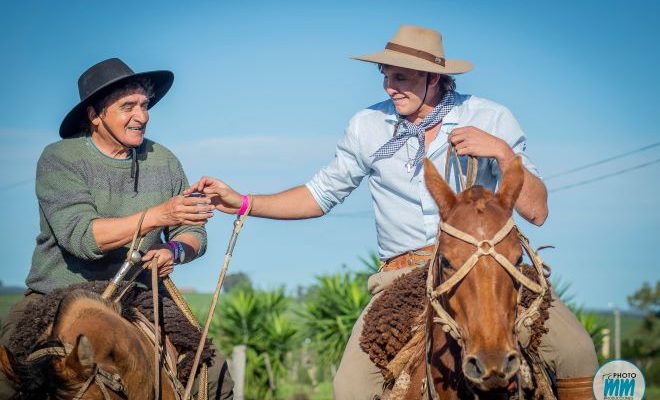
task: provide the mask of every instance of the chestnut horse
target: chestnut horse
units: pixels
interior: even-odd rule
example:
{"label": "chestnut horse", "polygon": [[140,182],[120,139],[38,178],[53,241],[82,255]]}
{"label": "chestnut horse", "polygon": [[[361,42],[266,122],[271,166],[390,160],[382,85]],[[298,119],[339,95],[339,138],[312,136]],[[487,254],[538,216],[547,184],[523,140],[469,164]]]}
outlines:
{"label": "chestnut horse", "polygon": [[[441,221],[436,250],[428,270],[415,270],[399,278],[375,303],[366,316],[362,342],[363,348],[381,368],[388,382],[383,399],[451,399],[506,398],[513,395],[554,398],[535,349],[542,334],[550,298],[550,293],[542,262],[513,223],[512,212],[523,186],[524,172],[520,158],[515,158],[505,170],[498,191],[494,193],[480,186],[474,186],[457,195],[440,176],[432,163],[424,160],[426,186],[438,206]],[[534,325],[534,346],[528,344],[524,355],[520,353],[515,330],[523,325]],[[533,262],[523,273],[521,266],[523,247]],[[518,375],[518,388],[536,392],[512,392]],[[426,280],[426,293],[420,288]]]}
{"label": "chestnut horse", "polygon": [[[27,358],[26,363],[17,363],[7,349],[0,345],[0,370],[21,389],[19,398],[42,399],[46,398],[59,399],[103,400],[118,399],[155,399],[154,368],[154,344],[132,324],[121,316],[118,306],[101,298],[98,294],[79,289],[71,292],[61,301],[54,322],[42,340],[43,350],[37,351]],[[160,398],[164,400],[178,399],[172,383],[162,367],[160,373]]]}
{"label": "chestnut horse", "polygon": [[522,244],[530,251],[512,221],[512,212],[523,186],[524,172],[520,158],[516,157],[504,171],[498,192],[494,193],[480,186],[474,186],[456,195],[429,161],[425,160],[425,179],[428,190],[437,204],[441,220],[438,239],[437,262],[432,263],[428,278],[428,295],[432,306],[427,315],[427,344],[429,351],[426,356],[428,368],[422,364],[415,375],[422,378],[428,378],[430,396],[443,399],[456,398],[494,397],[506,398],[523,360],[519,350],[515,330],[520,323],[531,324],[537,315],[518,315],[519,292],[521,285],[537,294],[538,304],[548,291],[540,260],[532,251],[529,255],[537,268],[539,284],[524,276],[518,267],[522,259]]}

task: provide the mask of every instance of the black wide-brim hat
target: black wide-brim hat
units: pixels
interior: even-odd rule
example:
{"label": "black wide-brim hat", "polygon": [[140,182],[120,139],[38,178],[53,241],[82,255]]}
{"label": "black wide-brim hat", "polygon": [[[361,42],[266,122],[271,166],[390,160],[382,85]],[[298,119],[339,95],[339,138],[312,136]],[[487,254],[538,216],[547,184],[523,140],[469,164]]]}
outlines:
{"label": "black wide-brim hat", "polygon": [[171,71],[164,70],[136,73],[122,61],[117,58],[111,58],[100,62],[91,67],[80,76],[78,83],[80,101],[66,116],[61,124],[59,132],[61,137],[65,138],[79,133],[81,129],[81,122],[87,119],[87,107],[92,102],[110,93],[112,89],[133,80],[147,77],[153,86],[153,96],[149,102],[148,108],[152,107],[168,92],[172,85],[174,76]]}

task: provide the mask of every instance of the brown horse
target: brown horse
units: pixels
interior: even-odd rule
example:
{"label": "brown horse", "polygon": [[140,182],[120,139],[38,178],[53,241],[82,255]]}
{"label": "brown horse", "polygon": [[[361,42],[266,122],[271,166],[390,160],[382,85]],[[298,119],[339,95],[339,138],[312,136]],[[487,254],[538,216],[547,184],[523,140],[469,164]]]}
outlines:
{"label": "brown horse", "polygon": [[[442,399],[506,398],[515,386],[514,381],[522,365],[529,365],[518,350],[515,328],[521,324],[534,325],[534,345],[526,348],[533,351],[542,333],[550,296],[541,261],[531,250],[517,230],[511,218],[514,205],[522,189],[524,173],[520,158],[516,158],[505,170],[498,192],[494,193],[480,186],[472,187],[457,195],[440,176],[433,164],[425,160],[425,178],[427,187],[438,206],[441,220],[436,258],[429,269],[417,269],[399,278],[377,299],[365,317],[365,327],[361,340],[362,348],[382,370],[387,382],[384,399],[419,399],[424,397]],[[526,390],[538,385],[543,372],[532,363],[533,370],[525,375]],[[524,268],[531,279],[521,271],[523,245],[535,264]],[[543,394],[552,399],[552,389],[543,381]]]}
{"label": "brown horse", "polygon": [[[430,373],[435,391],[440,398],[472,398],[475,392],[505,392],[521,366],[521,355],[518,350],[514,327],[517,309],[518,283],[493,256],[483,256],[478,258],[473,268],[447,293],[440,298],[446,310],[460,330],[461,336],[459,341],[443,329],[443,325],[429,321],[428,326],[432,334],[432,350],[429,355]],[[442,223],[450,226],[473,237],[479,241],[489,241],[500,233],[505,235],[493,248],[514,266],[522,257],[522,250],[515,228],[503,233],[503,228],[511,218],[514,205],[522,189],[524,174],[520,159],[516,158],[505,171],[498,192],[494,193],[480,186],[472,187],[457,195],[450,188],[430,162],[425,161],[425,178],[427,187],[438,206]],[[445,232],[439,236],[439,252],[441,260],[435,274],[434,287],[450,279],[475,253],[475,245]],[[425,377],[425,364],[416,373]],[[484,243],[481,250],[488,251],[490,244]],[[435,313],[429,313],[430,320]]]}
{"label": "brown horse", "polygon": [[[43,350],[34,353],[23,363],[18,363],[7,349],[0,345],[0,370],[19,387],[19,398],[100,400],[119,399],[155,399],[154,368],[154,347],[150,340],[121,315],[117,305],[101,299],[99,295],[85,290],[75,290],[67,295],[60,303],[54,321],[41,341]],[[177,399],[172,382],[161,367],[160,374],[160,398],[164,400]]]}

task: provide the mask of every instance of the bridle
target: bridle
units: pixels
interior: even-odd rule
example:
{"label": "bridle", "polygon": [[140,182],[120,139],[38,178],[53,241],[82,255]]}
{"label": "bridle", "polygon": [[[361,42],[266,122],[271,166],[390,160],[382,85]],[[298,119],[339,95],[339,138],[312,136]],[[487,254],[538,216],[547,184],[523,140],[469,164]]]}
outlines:
{"label": "bridle", "polygon": [[[526,237],[520,233],[513,220],[509,219],[490,240],[478,240],[472,236],[446,223],[442,223],[440,229],[447,234],[462,241],[475,246],[475,251],[454,274],[436,288],[434,286],[436,265],[440,265],[439,250],[439,235],[437,239],[433,257],[429,267],[427,279],[427,295],[436,315],[432,321],[441,324],[443,330],[451,335],[462,348],[464,342],[464,336],[460,327],[444,308],[440,300],[442,296],[456,287],[459,283],[474,267],[482,256],[492,256],[518,283],[538,295],[531,305],[516,318],[515,326],[520,329],[523,325],[531,326],[540,315],[539,308],[544,296],[548,289],[542,260],[531,248]],[[539,283],[535,282],[526,276],[504,256],[496,250],[496,245],[502,241],[516,227],[518,239],[534,264]],[[518,305],[520,305],[521,291],[519,289]]]}
{"label": "bridle", "polygon": [[[78,390],[72,400],[80,400],[89,389],[93,383],[97,385],[105,400],[112,400],[109,390],[123,398],[128,399],[128,395],[119,375],[119,374],[109,372],[101,368],[96,365],[91,374],[85,382],[74,385]],[[41,349],[30,354],[25,360],[31,362],[46,356],[65,357],[71,353],[72,349],[71,345],[65,344],[62,346],[54,346]]]}

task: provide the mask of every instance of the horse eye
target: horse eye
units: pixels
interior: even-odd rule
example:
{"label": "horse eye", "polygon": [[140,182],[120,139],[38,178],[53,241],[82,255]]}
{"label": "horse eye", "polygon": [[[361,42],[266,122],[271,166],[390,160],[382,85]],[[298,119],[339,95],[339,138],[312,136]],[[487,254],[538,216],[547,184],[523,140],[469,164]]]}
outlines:
{"label": "horse eye", "polygon": [[446,258],[442,258],[441,266],[442,268],[451,269],[453,270],[454,269],[453,267]]}

